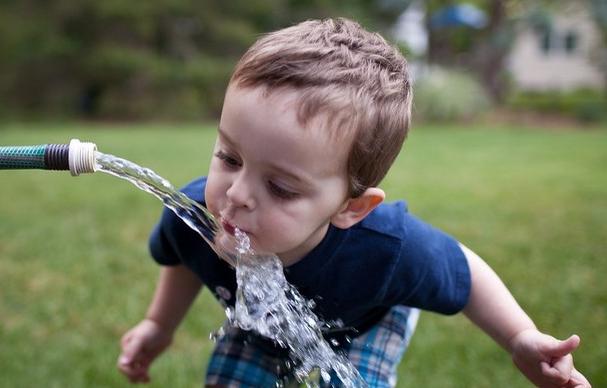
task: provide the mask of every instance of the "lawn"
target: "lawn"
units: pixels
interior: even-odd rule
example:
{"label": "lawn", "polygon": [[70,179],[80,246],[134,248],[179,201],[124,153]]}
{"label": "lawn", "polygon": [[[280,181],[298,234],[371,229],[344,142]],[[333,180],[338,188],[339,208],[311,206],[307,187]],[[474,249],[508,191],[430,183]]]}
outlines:
{"label": "lawn", "polygon": [[[607,129],[547,130],[534,128],[426,126],[415,128],[400,158],[382,185],[391,199],[406,198],[412,212],[455,236],[482,256],[498,273],[540,328],[560,338],[575,332],[583,338],[575,357],[578,365],[596,387],[607,386],[607,286],[604,278],[607,271]],[[0,387],[122,387],[128,384],[115,367],[120,336],[143,316],[156,281],[157,267],[147,255],[147,237],[161,210],[160,202],[126,182],[100,173],[73,178],[66,172],[24,171],[0,171]],[[96,143],[101,151],[122,157],[153,169],[179,187],[206,170],[214,138],[213,128],[196,125],[158,125],[73,124],[13,124],[0,126],[0,145],[12,145],[63,142],[75,137]],[[425,312],[399,371],[399,387],[528,387],[506,354],[462,316],[445,317]],[[151,387],[199,387],[210,348],[209,333],[219,327],[224,314],[207,292],[203,293],[182,325],[171,349],[153,366]]]}

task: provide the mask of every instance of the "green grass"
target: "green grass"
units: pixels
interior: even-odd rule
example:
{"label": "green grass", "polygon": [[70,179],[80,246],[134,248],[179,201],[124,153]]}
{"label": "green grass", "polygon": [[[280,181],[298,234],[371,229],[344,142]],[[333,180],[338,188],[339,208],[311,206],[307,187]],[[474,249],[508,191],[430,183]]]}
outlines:
{"label": "green grass", "polygon": [[[450,233],[481,255],[500,275],[540,328],[560,338],[575,332],[582,336],[582,345],[576,353],[576,363],[596,387],[607,386],[607,288],[604,277],[607,272],[607,131],[600,129],[580,131],[503,128],[416,127],[399,159],[383,185],[391,199],[407,198],[411,211]],[[147,255],[147,237],[161,210],[160,202],[124,181],[102,174],[84,175],[73,179],[68,173],[36,171],[0,171],[0,387],[122,387],[128,385],[115,367],[120,336],[143,316],[157,277],[157,267]],[[214,134],[211,128],[197,125],[99,125],[75,124],[4,125],[0,127],[0,145],[24,145],[68,141],[72,136],[97,143],[101,151],[117,155],[153,169],[179,187],[207,170]],[[529,387],[513,366],[508,355],[460,315],[449,318],[425,312],[400,370],[399,387]],[[153,366],[151,387],[200,387],[210,348],[209,332],[220,326],[224,313],[205,291],[182,325],[172,348]]]}

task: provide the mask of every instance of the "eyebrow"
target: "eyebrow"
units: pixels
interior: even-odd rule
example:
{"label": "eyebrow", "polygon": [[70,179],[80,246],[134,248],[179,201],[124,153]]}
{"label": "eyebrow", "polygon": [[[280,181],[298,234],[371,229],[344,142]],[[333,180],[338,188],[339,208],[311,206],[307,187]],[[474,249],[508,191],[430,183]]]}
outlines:
{"label": "eyebrow", "polygon": [[[272,163],[268,163],[270,169],[277,173],[277,174],[285,176],[290,179],[301,185],[310,186],[311,182],[307,179],[303,178],[300,176],[286,169]],[[237,143],[220,127],[218,127],[218,132],[222,139],[226,141],[230,146],[235,146]]]}
{"label": "eyebrow", "polygon": [[231,139],[229,135],[220,127],[218,127],[218,132],[221,137],[228,143],[231,145],[235,145],[237,143]]}
{"label": "eyebrow", "polygon": [[275,171],[279,175],[287,177],[287,179],[293,180],[297,185],[305,186],[306,187],[310,186],[310,182],[306,179],[287,170],[279,166],[269,163],[270,169],[271,169]]}

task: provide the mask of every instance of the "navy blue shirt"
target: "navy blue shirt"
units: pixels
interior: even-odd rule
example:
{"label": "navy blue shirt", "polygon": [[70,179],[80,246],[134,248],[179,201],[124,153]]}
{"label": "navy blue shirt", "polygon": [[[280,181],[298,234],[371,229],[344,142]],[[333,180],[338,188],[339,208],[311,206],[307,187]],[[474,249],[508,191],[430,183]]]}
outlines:
{"label": "navy blue shirt", "polygon": [[[284,269],[286,278],[303,296],[316,302],[315,312],[326,322],[341,321],[346,328],[354,328],[358,333],[362,333],[379,321],[392,306],[404,305],[446,314],[458,313],[467,303],[471,286],[470,273],[466,258],[455,239],[410,214],[404,201],[379,205],[365,219],[348,229],[339,229],[331,225],[327,234],[318,246],[298,262]],[[153,257],[160,265],[184,264],[194,272],[223,305],[234,305],[236,290],[235,270],[226,262],[218,257],[207,243],[172,212],[165,208],[160,221],[150,236],[150,250]],[[188,184],[182,191],[192,199],[204,205],[204,188],[207,180],[203,177]]]}

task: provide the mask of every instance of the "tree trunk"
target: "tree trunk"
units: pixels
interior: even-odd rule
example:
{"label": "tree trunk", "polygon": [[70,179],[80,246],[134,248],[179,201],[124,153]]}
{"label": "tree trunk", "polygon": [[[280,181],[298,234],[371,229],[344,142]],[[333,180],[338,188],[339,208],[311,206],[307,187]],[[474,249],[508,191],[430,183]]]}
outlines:
{"label": "tree trunk", "polygon": [[511,26],[507,23],[507,17],[504,0],[491,0],[488,9],[488,25],[482,34],[472,56],[472,61],[471,65],[478,73],[487,91],[494,101],[498,102],[502,102],[507,93],[507,85],[505,81],[504,73],[506,60],[510,50],[513,38],[513,33],[510,29]]}

